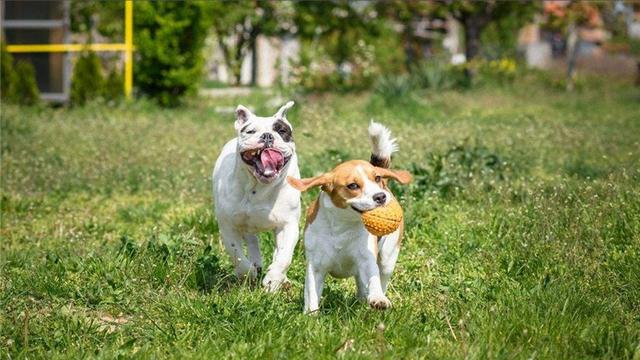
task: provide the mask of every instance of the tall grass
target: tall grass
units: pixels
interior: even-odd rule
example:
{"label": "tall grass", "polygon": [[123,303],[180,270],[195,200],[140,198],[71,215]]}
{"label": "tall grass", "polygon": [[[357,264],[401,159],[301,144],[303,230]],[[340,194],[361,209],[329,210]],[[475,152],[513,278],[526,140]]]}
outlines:
{"label": "tall grass", "polygon": [[[355,300],[353,282],[329,280],[321,316],[314,319],[301,314],[304,258],[299,246],[289,274],[294,286],[273,296],[249,285],[238,284],[222,248],[211,208],[210,171],[221,146],[234,135],[232,114],[223,111],[240,102],[266,114],[270,96],[257,92],[246,98],[202,99],[179,111],[161,109],[145,101],[107,106],[94,103],[79,109],[24,108],[2,104],[2,226],[0,252],[0,353],[7,358],[153,357],[320,358],[465,358],[637,358],[640,353],[640,180],[638,88],[607,82],[569,94],[546,87],[527,77],[507,86],[451,91],[408,90],[411,101],[380,101],[380,94],[346,94],[303,97],[291,115],[303,177],[322,172],[347,159],[369,157],[365,129],[371,117],[390,126],[401,146],[392,166],[412,170],[417,180],[410,186],[396,189],[406,213],[406,235],[389,295],[395,307],[387,312],[375,312]],[[264,234],[260,243],[268,262],[273,249],[272,235]],[[304,194],[303,203],[308,204],[315,194]]]}

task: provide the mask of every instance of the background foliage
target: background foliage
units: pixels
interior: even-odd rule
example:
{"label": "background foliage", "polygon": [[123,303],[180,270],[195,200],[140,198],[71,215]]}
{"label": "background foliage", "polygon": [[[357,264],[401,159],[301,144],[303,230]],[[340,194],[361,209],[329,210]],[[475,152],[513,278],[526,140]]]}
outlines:
{"label": "background foliage", "polygon": [[0,80],[1,86],[0,93],[2,101],[12,102],[24,105],[35,105],[39,100],[39,91],[36,83],[35,72],[33,65],[25,61],[15,61],[11,55],[6,49],[5,43],[1,41],[0,46],[1,59],[0,57],[1,67]]}
{"label": "background foliage", "polygon": [[136,58],[134,70],[135,83],[141,93],[157,100],[162,106],[174,106],[179,105],[184,95],[194,92],[201,76],[203,61],[203,56],[201,52],[207,32],[208,18],[205,10],[207,2],[145,2],[135,2],[136,20],[135,24],[136,32],[136,45],[139,54]]}
{"label": "background foliage", "polygon": [[70,99],[72,105],[84,105],[89,100],[95,99],[103,93],[104,83],[104,78],[102,72],[102,67],[101,62],[97,55],[93,52],[89,51],[81,54],[75,63],[72,77]]}

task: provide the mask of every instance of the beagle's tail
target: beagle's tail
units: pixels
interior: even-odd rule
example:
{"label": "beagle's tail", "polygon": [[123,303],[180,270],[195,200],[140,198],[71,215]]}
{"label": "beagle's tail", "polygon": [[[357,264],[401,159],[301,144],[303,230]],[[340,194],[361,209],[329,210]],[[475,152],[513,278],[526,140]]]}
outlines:
{"label": "beagle's tail", "polygon": [[368,128],[368,132],[372,147],[370,162],[372,165],[384,168],[390,168],[392,154],[398,150],[395,138],[392,138],[391,132],[388,128],[381,124],[373,121],[372,120]]}

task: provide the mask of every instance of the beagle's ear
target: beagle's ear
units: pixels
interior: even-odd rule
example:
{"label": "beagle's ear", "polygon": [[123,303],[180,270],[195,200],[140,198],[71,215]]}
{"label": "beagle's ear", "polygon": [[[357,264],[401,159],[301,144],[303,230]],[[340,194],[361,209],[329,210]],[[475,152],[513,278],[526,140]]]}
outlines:
{"label": "beagle's ear", "polygon": [[376,167],[376,172],[384,178],[391,178],[403,184],[409,184],[412,180],[412,175],[408,171],[402,170],[393,170],[384,168]]}
{"label": "beagle's ear", "polygon": [[291,186],[300,191],[303,192],[313,187],[322,186],[323,190],[331,183],[330,178],[327,174],[323,174],[315,177],[302,179],[297,179],[290,176],[287,177],[287,181]]}

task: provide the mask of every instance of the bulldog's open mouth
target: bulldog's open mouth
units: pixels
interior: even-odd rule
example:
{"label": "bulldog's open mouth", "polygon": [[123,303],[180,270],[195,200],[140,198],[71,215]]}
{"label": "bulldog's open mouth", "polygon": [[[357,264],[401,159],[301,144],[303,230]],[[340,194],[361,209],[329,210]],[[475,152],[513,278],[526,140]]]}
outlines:
{"label": "bulldog's open mouth", "polygon": [[257,179],[262,182],[270,182],[279,176],[281,171],[288,162],[291,156],[285,157],[283,153],[277,149],[269,147],[269,148],[252,149],[242,152],[241,156],[244,162],[249,165]]}

